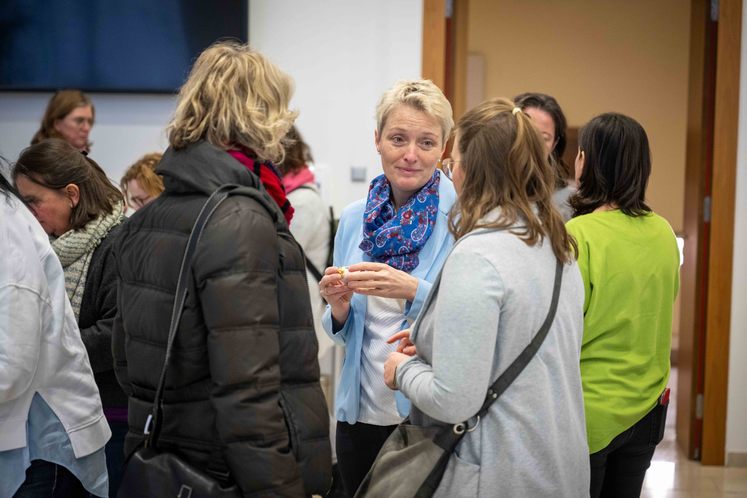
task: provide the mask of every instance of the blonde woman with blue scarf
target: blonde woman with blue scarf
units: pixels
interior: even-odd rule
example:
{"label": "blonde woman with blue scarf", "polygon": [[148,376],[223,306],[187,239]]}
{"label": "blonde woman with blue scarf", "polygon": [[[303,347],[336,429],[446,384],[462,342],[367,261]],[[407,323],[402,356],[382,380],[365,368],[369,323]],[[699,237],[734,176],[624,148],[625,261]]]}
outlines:
{"label": "blonde woman with blue scarf", "polygon": [[373,462],[384,441],[409,410],[409,404],[403,396],[388,389],[383,381],[383,367],[388,355],[397,347],[386,342],[390,336],[409,326],[415,319],[453,243],[447,224],[448,213],[455,200],[453,184],[437,167],[453,126],[452,110],[443,93],[429,80],[398,82],[381,97],[376,114],[375,146],[381,157],[383,173],[372,180],[367,198],[351,204],[342,213],[335,241],[334,266],[327,268],[320,284],[320,292],[328,304],[323,320],[323,326],[332,339],[346,348],[345,360],[336,394],[335,413],[337,419],[336,448],[339,469],[346,492],[352,496]]}

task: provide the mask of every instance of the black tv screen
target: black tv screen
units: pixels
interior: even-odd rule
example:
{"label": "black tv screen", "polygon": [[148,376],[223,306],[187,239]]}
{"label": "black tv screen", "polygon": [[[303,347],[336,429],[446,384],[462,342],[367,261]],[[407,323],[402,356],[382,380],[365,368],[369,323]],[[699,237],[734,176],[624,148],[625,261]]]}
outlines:
{"label": "black tv screen", "polygon": [[144,92],[167,93],[176,91],[184,81],[193,61],[202,50],[219,39],[233,38],[246,43],[248,27],[248,0],[0,0],[0,90],[43,91],[72,88],[95,92]]}

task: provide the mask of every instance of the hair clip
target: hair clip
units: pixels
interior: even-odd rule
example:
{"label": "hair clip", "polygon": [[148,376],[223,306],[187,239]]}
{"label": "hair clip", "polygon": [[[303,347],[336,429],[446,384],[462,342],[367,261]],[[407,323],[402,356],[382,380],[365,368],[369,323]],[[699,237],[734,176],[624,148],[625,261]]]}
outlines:
{"label": "hair clip", "polygon": [[519,107],[514,107],[512,111],[513,116],[514,115],[516,115],[521,112],[522,112],[522,109]]}

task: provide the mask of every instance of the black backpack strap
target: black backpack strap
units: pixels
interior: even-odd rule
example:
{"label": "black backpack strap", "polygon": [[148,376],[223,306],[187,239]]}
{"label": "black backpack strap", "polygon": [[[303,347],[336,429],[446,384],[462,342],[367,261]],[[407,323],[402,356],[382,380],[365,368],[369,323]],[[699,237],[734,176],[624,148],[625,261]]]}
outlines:
{"label": "black backpack strap", "polygon": [[306,267],[308,270],[316,280],[317,282],[321,280],[323,276],[323,275],[315,265],[313,265],[304,252],[304,258],[306,263]]}

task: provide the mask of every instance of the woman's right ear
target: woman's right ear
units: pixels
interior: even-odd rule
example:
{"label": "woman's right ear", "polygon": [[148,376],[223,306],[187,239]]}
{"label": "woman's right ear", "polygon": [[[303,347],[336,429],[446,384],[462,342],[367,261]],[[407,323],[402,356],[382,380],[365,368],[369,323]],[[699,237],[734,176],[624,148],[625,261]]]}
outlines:
{"label": "woman's right ear", "polygon": [[379,135],[378,130],[374,130],[375,140],[375,146],[378,154],[380,154],[380,139]]}

